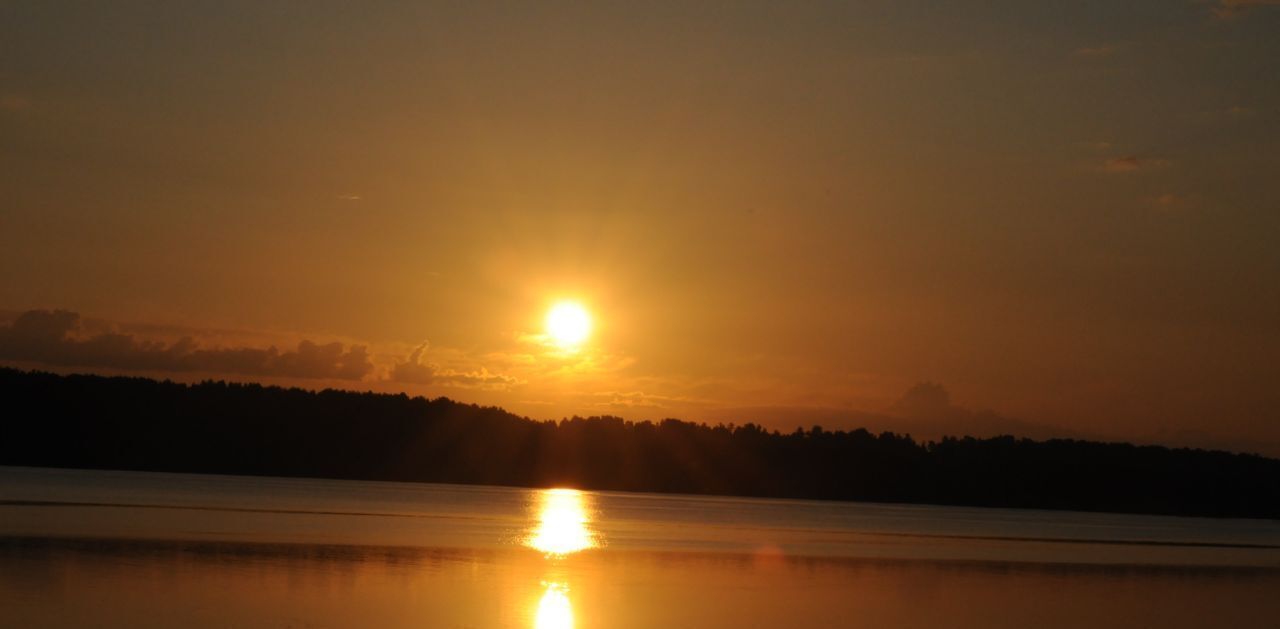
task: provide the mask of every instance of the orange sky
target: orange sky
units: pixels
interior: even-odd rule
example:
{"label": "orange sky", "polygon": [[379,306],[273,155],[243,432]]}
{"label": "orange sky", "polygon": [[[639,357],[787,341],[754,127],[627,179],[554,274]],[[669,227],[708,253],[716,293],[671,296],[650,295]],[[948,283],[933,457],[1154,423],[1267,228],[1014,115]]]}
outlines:
{"label": "orange sky", "polygon": [[[309,3],[290,8],[231,2],[196,8],[125,2],[74,8],[22,2],[0,5],[0,309],[0,359],[10,364],[402,391],[501,405],[535,417],[611,413],[633,418],[677,417],[842,427],[909,414],[897,400],[918,381],[940,381],[953,395],[928,412],[964,432],[980,413],[1052,427],[1048,432],[1280,451],[1280,390],[1273,375],[1280,352],[1280,64],[1280,9],[1263,2],[1188,1],[924,8],[898,2],[696,5],[688,3],[596,4]],[[576,298],[592,311],[597,329],[579,353],[558,354],[536,339],[551,302]],[[49,316],[15,326],[21,312],[71,310],[79,320]],[[296,350],[301,340],[342,347]],[[277,354],[234,354],[274,346]]]}

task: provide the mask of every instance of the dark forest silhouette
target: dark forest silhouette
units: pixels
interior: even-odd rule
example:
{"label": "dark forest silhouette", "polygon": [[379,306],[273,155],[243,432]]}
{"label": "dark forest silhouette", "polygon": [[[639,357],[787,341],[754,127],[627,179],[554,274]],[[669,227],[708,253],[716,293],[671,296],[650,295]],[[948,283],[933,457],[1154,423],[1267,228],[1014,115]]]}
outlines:
{"label": "dark forest silhouette", "polygon": [[669,419],[657,423],[598,417],[536,422],[496,408],[463,404],[449,399],[213,382],[191,385],[140,378],[56,374],[0,369],[0,390],[5,408],[0,428],[0,465],[15,465],[532,486],[564,485],[596,489],[1243,517],[1280,517],[1280,460],[1248,454],[1072,440],[946,438],[924,444],[894,433],[827,431],[819,427],[782,434],[753,424],[711,426]]}

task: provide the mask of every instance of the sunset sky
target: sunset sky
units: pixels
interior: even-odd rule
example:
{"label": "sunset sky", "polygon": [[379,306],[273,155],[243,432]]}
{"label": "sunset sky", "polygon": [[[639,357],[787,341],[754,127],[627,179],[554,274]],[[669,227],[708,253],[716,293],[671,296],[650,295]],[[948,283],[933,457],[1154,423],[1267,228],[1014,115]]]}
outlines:
{"label": "sunset sky", "polygon": [[[542,2],[57,3],[0,1],[0,362],[24,367],[406,392],[501,406],[536,418],[605,414],[848,428],[868,418],[912,415],[899,398],[920,381],[944,384],[952,400],[916,400],[962,433],[978,416],[1030,423],[1064,434],[1280,452],[1280,3],[1265,0],[934,3],[902,2]],[[547,310],[564,299],[580,304],[591,315],[592,333],[579,347],[561,347],[545,334]]]}

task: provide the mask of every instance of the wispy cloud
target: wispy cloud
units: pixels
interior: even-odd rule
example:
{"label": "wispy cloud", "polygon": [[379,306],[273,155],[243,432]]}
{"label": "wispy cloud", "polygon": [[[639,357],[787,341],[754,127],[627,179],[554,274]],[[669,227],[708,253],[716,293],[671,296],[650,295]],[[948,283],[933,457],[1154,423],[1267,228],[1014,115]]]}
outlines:
{"label": "wispy cloud", "polygon": [[1118,44],[1104,44],[1096,46],[1078,48],[1071,53],[1073,57],[1085,59],[1099,59],[1109,57],[1121,49]]}
{"label": "wispy cloud", "polygon": [[1217,0],[1213,9],[1214,15],[1223,19],[1235,17],[1253,8],[1267,6],[1280,6],[1280,0]]}
{"label": "wispy cloud", "polygon": [[1106,173],[1130,173],[1142,170],[1150,170],[1167,166],[1171,163],[1168,159],[1149,157],[1142,157],[1134,155],[1126,155],[1107,159],[1100,168]]}
{"label": "wispy cloud", "polygon": [[1171,213],[1191,210],[1201,207],[1201,198],[1193,194],[1165,192],[1145,199],[1146,206],[1150,209],[1160,213]]}
{"label": "wispy cloud", "polygon": [[30,98],[21,95],[13,94],[4,94],[0,96],[0,110],[17,112],[27,110],[31,108],[33,104]]}
{"label": "wispy cloud", "polygon": [[1092,141],[1078,141],[1073,144],[1072,148],[1078,150],[1106,154],[1114,151],[1114,145],[1112,142],[1103,140],[1094,140]]}
{"label": "wispy cloud", "polygon": [[589,394],[592,407],[619,409],[647,409],[656,410],[669,408],[672,403],[686,403],[691,401],[687,398],[676,396],[667,396],[651,394],[640,391],[602,391]]}
{"label": "wispy cloud", "polygon": [[1108,159],[1103,165],[1103,169],[1108,172],[1117,173],[1131,172],[1138,170],[1141,166],[1141,161],[1135,156],[1124,156]]}

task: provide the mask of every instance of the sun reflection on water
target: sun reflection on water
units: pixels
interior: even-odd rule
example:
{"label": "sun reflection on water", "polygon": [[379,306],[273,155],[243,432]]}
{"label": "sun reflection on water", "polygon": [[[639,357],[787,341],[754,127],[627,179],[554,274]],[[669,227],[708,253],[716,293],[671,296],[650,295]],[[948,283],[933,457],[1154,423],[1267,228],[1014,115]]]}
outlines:
{"label": "sun reflection on water", "polygon": [[568,595],[568,587],[562,583],[553,582],[546,584],[546,588],[539,602],[535,618],[534,629],[572,629],[574,622],[573,610]]}
{"label": "sun reflection on water", "polygon": [[539,491],[538,524],[526,541],[526,545],[551,556],[562,556],[597,546],[596,535],[589,528],[590,518],[584,493],[571,489],[550,489]]}
{"label": "sun reflection on water", "polygon": [[568,555],[601,545],[599,535],[591,529],[592,512],[589,495],[574,489],[548,489],[538,491],[531,510],[536,520],[524,540],[524,545],[544,553],[550,573],[543,582],[544,590],[538,602],[533,625],[533,629],[572,629],[574,622],[573,606],[569,597],[569,583],[563,574],[564,562],[558,561]]}

